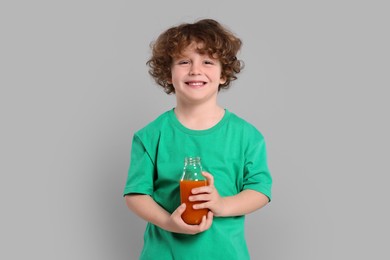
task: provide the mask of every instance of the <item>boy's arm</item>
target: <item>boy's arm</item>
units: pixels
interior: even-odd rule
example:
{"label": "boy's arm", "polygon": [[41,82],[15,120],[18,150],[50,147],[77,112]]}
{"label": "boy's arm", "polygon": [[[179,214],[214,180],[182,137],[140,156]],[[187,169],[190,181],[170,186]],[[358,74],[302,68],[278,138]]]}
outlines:
{"label": "boy's arm", "polygon": [[205,217],[199,225],[188,225],[182,220],[181,216],[185,209],[185,204],[180,205],[175,211],[171,214],[164,209],[158,204],[148,195],[142,194],[131,194],[125,196],[126,203],[129,209],[131,210],[146,221],[151,223],[159,227],[168,231],[177,233],[194,234],[205,231],[211,226],[213,217],[213,213],[211,212]]}
{"label": "boy's arm", "polygon": [[233,196],[225,197],[221,198],[223,207],[222,205],[220,212],[214,216],[235,216],[244,215],[250,213],[259,209],[265,206],[269,201],[268,197],[261,193],[257,191],[247,189],[249,190],[244,190],[238,194]]}
{"label": "boy's arm", "polygon": [[200,203],[195,204],[194,208],[198,209],[205,208],[209,208],[214,214],[214,216],[238,216],[247,214],[252,212],[265,206],[269,202],[269,198],[265,195],[257,191],[248,189],[242,191],[236,195],[233,196],[221,197],[216,189],[214,185],[214,180],[213,176],[209,173],[203,171],[203,175],[207,178],[208,186],[196,188],[192,190],[194,195],[189,197],[191,201],[200,201]]}
{"label": "boy's arm", "polygon": [[156,203],[149,195],[141,194],[131,194],[125,196],[126,203],[129,209],[131,210],[140,217],[147,221],[157,225],[158,226],[163,227],[167,221],[169,217],[169,213]]}

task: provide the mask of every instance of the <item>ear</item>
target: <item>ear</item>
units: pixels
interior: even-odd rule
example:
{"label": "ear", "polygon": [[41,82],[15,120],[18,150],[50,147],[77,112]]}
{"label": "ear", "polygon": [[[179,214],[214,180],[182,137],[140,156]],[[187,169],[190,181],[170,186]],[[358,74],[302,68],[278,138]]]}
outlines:
{"label": "ear", "polygon": [[221,85],[222,84],[226,83],[226,77],[221,77],[220,80],[219,84]]}

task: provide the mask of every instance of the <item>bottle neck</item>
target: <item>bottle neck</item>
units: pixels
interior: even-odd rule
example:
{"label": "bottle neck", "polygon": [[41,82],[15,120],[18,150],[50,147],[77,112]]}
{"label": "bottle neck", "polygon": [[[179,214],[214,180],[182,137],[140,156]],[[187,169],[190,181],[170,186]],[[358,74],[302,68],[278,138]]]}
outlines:
{"label": "bottle neck", "polygon": [[185,160],[185,164],[200,164],[200,157],[186,157]]}
{"label": "bottle neck", "polygon": [[186,157],[185,160],[183,173],[182,180],[192,180],[196,181],[199,180],[203,180],[205,179],[203,175],[202,174],[202,166],[200,162],[200,157],[194,157]]}

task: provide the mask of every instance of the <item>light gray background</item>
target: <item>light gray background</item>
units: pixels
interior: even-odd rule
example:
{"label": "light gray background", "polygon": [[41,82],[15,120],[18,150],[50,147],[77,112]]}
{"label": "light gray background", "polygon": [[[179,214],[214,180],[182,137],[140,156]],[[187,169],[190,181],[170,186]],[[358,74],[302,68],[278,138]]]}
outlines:
{"label": "light gray background", "polygon": [[141,248],[145,223],[126,208],[122,195],[127,173],[132,133],[174,105],[174,96],[167,96],[150,80],[145,63],[149,56],[149,43],[169,26],[208,17],[215,18],[235,32],[245,42],[239,57],[245,61],[246,67],[231,89],[220,94],[220,103],[258,127],[267,139],[270,167],[274,177],[274,200],[265,208],[247,217],[247,240],[253,259],[281,260],[346,259],[389,259],[389,144],[389,72],[390,67],[389,12],[387,1],[162,1],[95,1],[89,0],[39,1],[0,1],[0,71],[1,159],[0,218],[1,259],[137,259]]}

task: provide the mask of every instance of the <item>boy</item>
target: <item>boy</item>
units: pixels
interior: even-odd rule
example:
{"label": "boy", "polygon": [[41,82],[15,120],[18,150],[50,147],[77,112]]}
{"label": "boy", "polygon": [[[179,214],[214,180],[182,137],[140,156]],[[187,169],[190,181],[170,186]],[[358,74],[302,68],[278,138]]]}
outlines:
{"label": "boy", "polygon": [[[271,199],[272,179],[267,166],[265,144],[263,136],[254,126],[218,105],[217,96],[221,89],[228,88],[242,68],[242,63],[235,57],[241,46],[241,40],[215,20],[205,19],[192,24],[185,23],[167,30],[161,34],[152,46],[153,52],[148,64],[150,68],[149,72],[156,82],[164,88],[165,92],[176,96],[176,106],[134,134],[132,145],[131,160],[124,195],[129,209],[148,222],[144,236],[144,246],[139,259],[249,259],[244,233],[244,216],[266,205]],[[193,189],[190,200],[198,203],[193,206],[197,209],[206,208],[210,210],[199,225],[188,225],[180,218],[187,205],[180,203],[179,181],[182,174],[184,158],[189,155],[196,155],[201,157],[208,185],[203,187]]]}

